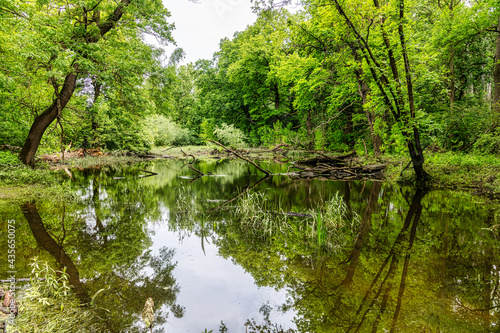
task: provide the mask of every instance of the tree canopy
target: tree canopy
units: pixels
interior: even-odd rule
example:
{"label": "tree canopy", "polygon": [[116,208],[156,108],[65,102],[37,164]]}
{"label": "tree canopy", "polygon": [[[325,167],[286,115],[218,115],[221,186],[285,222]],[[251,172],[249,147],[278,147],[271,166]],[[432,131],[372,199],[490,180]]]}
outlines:
{"label": "tree canopy", "polygon": [[258,17],[256,22],[229,38],[223,38],[213,58],[183,64],[184,50],[178,49],[166,58],[161,48],[145,42],[145,35],[155,36],[160,43],[172,42],[169,13],[158,0],[123,0],[117,3],[112,1],[59,2],[55,1],[4,1],[0,3],[1,26],[0,67],[1,124],[0,143],[23,147],[20,156],[24,164],[33,165],[38,146],[44,151],[86,146],[110,150],[147,150],[156,145],[175,144],[199,144],[226,131],[225,137],[235,137],[252,146],[270,146],[286,143],[305,148],[343,152],[355,150],[361,153],[367,148],[375,156],[386,153],[409,153],[417,174],[424,178],[424,149],[498,153],[498,102],[500,98],[500,36],[499,28],[500,6],[493,0],[466,1],[307,0],[299,12],[287,12],[286,2],[253,1]]}

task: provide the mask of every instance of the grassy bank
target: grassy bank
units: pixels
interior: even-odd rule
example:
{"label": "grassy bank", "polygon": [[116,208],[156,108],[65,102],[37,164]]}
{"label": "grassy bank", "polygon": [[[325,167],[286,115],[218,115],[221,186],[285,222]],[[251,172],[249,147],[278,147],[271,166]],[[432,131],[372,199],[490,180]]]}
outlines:
{"label": "grassy bank", "polygon": [[[444,153],[430,153],[426,155],[425,170],[433,177],[429,183],[432,187],[458,189],[472,191],[477,194],[495,197],[500,197],[500,156],[492,155],[478,155],[448,152]],[[414,176],[411,165],[401,174],[402,171],[409,161],[409,158],[405,156],[390,156],[385,158],[389,165],[386,175],[388,181],[393,182],[401,181],[406,182],[411,181]]]}
{"label": "grassy bank", "polygon": [[[3,153],[0,157],[0,199],[33,199],[46,196],[63,198],[69,192],[66,188],[70,185],[63,181],[63,169],[84,168],[118,164],[132,164],[144,160],[137,156],[122,154],[117,154],[94,157],[72,158],[67,159],[62,163],[50,163],[39,161],[36,168],[32,169],[20,164],[15,157]],[[446,153],[427,153],[426,158],[425,168],[432,178],[429,184],[436,188],[450,188],[471,191],[477,194],[500,198],[500,156],[492,155],[477,155],[448,152]],[[199,158],[210,158],[220,155],[227,156],[227,153],[215,146],[189,146],[172,148],[164,147],[155,148],[152,153],[159,157],[184,158],[186,154],[195,156]],[[411,166],[401,172],[408,165],[409,159],[405,154],[396,156],[386,155],[382,160],[387,163],[386,178],[387,182],[404,182],[408,183],[412,181],[413,173]],[[273,154],[266,150],[252,149],[249,158],[270,158]],[[361,158],[362,164],[376,164],[381,162],[380,160]]]}
{"label": "grassy bank", "polygon": [[492,155],[485,156],[483,155],[459,154],[453,153],[430,154],[427,159],[427,166],[428,172],[432,175],[435,184],[441,186],[446,186],[456,188],[470,189],[482,194],[489,194],[500,195],[500,156]]}
{"label": "grassy bank", "polygon": [[42,161],[37,162],[36,167],[32,169],[21,164],[12,153],[12,157],[3,151],[0,157],[0,199],[5,200],[33,200],[44,197],[50,197],[55,199],[66,200],[72,200],[69,189],[69,182],[65,180],[68,176],[62,175],[65,173],[64,169],[85,168],[117,164],[129,164],[136,163],[143,160],[136,156],[128,156],[123,154],[95,157],[73,158],[66,159],[63,163],[49,163]]}

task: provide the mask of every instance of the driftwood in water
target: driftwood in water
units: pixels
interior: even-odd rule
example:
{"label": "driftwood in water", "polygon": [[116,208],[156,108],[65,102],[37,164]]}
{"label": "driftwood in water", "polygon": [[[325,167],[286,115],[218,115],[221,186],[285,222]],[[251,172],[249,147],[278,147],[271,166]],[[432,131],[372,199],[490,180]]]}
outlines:
{"label": "driftwood in water", "polygon": [[[140,169],[138,170],[147,173],[147,175],[140,175],[136,177],[138,178],[145,178],[157,175],[159,174],[151,171]],[[111,179],[117,180],[126,179],[126,177],[114,177]]]}
{"label": "driftwood in water", "polygon": [[254,162],[249,159],[242,156],[238,153],[235,151],[231,149],[226,147],[220,143],[213,140],[207,140],[219,146],[232,153],[239,158],[248,162],[253,165],[259,170],[266,174],[268,176],[272,175],[272,173],[268,170],[264,169],[259,166]]}
{"label": "driftwood in water", "polygon": [[[206,174],[201,171],[197,169],[192,166],[195,162],[196,161],[196,157],[194,155],[185,153],[181,148],[180,151],[184,154],[185,158],[185,165],[181,168],[183,168],[186,166],[190,169],[198,173],[199,174],[197,177],[190,181],[191,182],[193,182],[204,176],[212,175],[211,171],[210,173],[209,171],[208,174]],[[189,162],[189,157],[192,157],[192,160],[190,161]]]}
{"label": "driftwood in water", "polygon": [[329,156],[320,152],[308,151],[310,153],[314,153],[320,156],[298,161],[297,164],[304,165],[316,165],[321,163],[325,163],[335,165],[344,166],[349,164],[356,155],[354,151],[343,155],[333,156]]}
{"label": "driftwood in water", "polygon": [[365,165],[356,164],[353,158],[355,157],[355,152],[347,154],[333,157],[321,154],[321,157],[317,157],[295,162],[291,169],[298,169],[299,170],[297,177],[304,178],[324,177],[335,180],[375,180],[383,178],[383,172],[386,166],[385,164]]}

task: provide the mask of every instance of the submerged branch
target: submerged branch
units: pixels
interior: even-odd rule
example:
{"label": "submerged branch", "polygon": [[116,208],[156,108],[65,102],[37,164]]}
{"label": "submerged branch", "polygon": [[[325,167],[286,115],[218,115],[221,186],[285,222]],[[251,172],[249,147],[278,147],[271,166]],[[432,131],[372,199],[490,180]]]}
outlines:
{"label": "submerged branch", "polygon": [[236,200],[244,194],[258,186],[261,183],[266,180],[270,178],[270,175],[267,176],[262,178],[258,181],[252,186],[248,188],[247,188],[234,197],[226,201],[220,205],[216,207],[209,210],[209,212],[212,212],[220,210],[223,207],[232,202]]}
{"label": "submerged branch", "polygon": [[249,159],[242,156],[235,151],[227,147],[216,141],[212,140],[207,140],[219,146],[232,153],[239,158],[248,162],[253,165],[258,169],[264,173],[268,176],[272,175],[272,173],[268,170],[264,169],[259,166],[254,162]]}

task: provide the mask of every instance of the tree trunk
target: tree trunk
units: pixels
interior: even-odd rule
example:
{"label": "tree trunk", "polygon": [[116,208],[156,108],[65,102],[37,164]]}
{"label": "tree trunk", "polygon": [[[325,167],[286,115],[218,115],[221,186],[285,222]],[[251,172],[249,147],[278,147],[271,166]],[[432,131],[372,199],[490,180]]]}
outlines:
{"label": "tree trunk", "polygon": [[[410,110],[410,116],[412,120],[415,119],[415,109],[413,88],[410,65],[406,45],[403,25],[404,19],[404,0],[400,0],[399,5],[399,9],[400,19],[398,29],[403,58],[406,77],[406,81],[408,98],[408,102]],[[430,177],[423,168],[424,160],[423,150],[421,146],[418,128],[413,123],[413,139],[411,135],[407,135],[407,143],[414,170],[418,181],[424,181]]]}
{"label": "tree trunk", "polygon": [[[495,62],[493,75],[494,83],[493,106],[494,116],[496,120],[500,115],[500,18],[499,20],[497,30],[496,46],[495,57]],[[499,121],[495,121],[496,124]]]}
{"label": "tree trunk", "polygon": [[81,303],[82,304],[86,304],[90,303],[91,299],[87,290],[87,289],[80,279],[79,272],[72,260],[64,250],[61,245],[56,242],[47,231],[40,216],[35,204],[27,202],[21,205],[21,209],[26,219],[35,239],[40,247],[47,251],[56,261],[61,267],[66,267],[66,272],[69,277],[69,282],[73,288]]}
{"label": "tree trunk", "polygon": [[374,129],[375,117],[376,119],[375,113],[366,106],[368,101],[368,97],[370,90],[369,86],[364,78],[364,73],[362,67],[362,60],[358,54],[356,49],[351,45],[351,50],[353,54],[355,60],[358,64],[358,68],[354,71],[358,82],[358,86],[359,94],[362,100],[362,107],[366,114],[368,122],[370,133],[372,139],[374,152],[375,156],[380,156],[381,154],[382,139],[379,135],[375,133]]}
{"label": "tree trunk", "polygon": [[76,81],[78,74],[78,66],[76,63],[73,67],[74,71],[67,75],[64,83],[60,91],[56,91],[57,95],[52,104],[41,114],[36,117],[34,122],[31,127],[27,138],[19,155],[19,157],[23,163],[33,168],[35,164],[35,155],[44,133],[48,127],[60,114],[70,99],[76,87]]}
{"label": "tree trunk", "polygon": [[96,105],[98,99],[100,95],[101,89],[101,83],[97,81],[99,79],[95,78],[92,84],[93,84],[94,90],[94,94],[93,103],[91,107],[91,122],[92,134],[92,138],[91,142],[92,148],[97,148],[96,142],[97,138],[97,133],[98,125],[96,117],[97,116]]}

